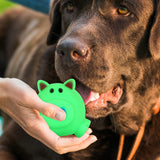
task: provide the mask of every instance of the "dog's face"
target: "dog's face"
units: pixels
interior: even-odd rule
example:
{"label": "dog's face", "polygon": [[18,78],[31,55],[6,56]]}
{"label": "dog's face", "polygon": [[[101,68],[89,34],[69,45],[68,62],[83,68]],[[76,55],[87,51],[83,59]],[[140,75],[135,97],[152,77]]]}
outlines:
{"label": "dog's face", "polygon": [[[158,97],[154,95],[160,90],[153,88],[153,82],[150,82],[151,76],[155,77],[154,74],[146,74],[147,71],[152,72],[151,67],[153,64],[153,60],[157,62],[159,58],[154,41],[158,39],[155,33],[155,27],[154,23],[157,23],[156,18],[158,2],[151,0],[67,0],[53,0],[51,6],[51,11],[50,11],[52,23],[51,29],[48,38],[48,44],[52,44],[57,43],[55,55],[55,66],[57,74],[62,81],[65,81],[70,78],[74,78],[77,83],[77,90],[81,95],[85,101],[87,114],[88,117],[95,118],[110,116],[114,127],[115,127],[118,132],[130,134],[135,133],[143,123],[149,120],[152,114],[152,107]],[[146,76],[150,76],[147,81],[147,83],[145,83]],[[160,77],[158,73],[158,78]]]}

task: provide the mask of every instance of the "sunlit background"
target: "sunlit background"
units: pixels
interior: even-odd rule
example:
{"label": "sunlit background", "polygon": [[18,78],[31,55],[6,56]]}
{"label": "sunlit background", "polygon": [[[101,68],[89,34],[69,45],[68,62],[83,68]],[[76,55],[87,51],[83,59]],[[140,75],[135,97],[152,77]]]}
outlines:
{"label": "sunlit background", "polygon": [[6,10],[14,6],[15,6],[15,4],[10,2],[6,0],[0,0],[0,14],[1,14]]}

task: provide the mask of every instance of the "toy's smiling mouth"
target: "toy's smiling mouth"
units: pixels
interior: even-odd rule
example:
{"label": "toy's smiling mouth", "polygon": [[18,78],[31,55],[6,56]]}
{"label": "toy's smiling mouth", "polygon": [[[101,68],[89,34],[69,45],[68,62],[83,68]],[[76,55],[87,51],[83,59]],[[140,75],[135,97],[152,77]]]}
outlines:
{"label": "toy's smiling mouth", "polygon": [[114,87],[107,91],[103,93],[97,93],[93,91],[92,90],[81,83],[77,81],[77,85],[76,89],[80,94],[83,99],[86,106],[86,110],[89,111],[92,107],[92,110],[96,110],[100,109],[105,108],[106,111],[108,109],[108,105],[106,104],[110,103],[113,104],[117,104],[122,96],[123,92],[123,83],[119,83],[114,86]]}

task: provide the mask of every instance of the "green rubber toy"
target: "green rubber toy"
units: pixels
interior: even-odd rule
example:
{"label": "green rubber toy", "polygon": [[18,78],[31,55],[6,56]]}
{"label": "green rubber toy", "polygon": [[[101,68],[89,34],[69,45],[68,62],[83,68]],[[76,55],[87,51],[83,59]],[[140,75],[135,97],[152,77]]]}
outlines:
{"label": "green rubber toy", "polygon": [[57,135],[62,136],[72,135],[73,134],[79,137],[83,136],[89,127],[91,121],[85,118],[85,105],[83,100],[79,93],[75,90],[76,84],[75,80],[74,79],[70,79],[63,83],[57,83],[49,84],[43,80],[39,80],[37,84],[39,92],[39,97],[44,101],[55,105],[59,107],[65,111],[66,115],[66,116],[65,120],[61,121],[55,120],[44,115],[40,113],[40,114],[45,120],[48,124],[51,130],[57,134]]}

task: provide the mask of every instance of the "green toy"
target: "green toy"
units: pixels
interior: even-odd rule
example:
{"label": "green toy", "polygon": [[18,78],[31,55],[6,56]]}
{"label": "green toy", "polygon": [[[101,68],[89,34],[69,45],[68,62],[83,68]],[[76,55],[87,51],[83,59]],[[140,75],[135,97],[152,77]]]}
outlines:
{"label": "green toy", "polygon": [[87,119],[85,117],[85,105],[83,100],[79,93],[75,90],[76,84],[75,80],[74,79],[70,79],[63,83],[59,83],[49,84],[43,80],[39,80],[37,84],[39,92],[39,97],[44,101],[48,103],[54,104],[62,109],[66,112],[66,116],[65,120],[61,121],[55,120],[44,115],[40,113],[41,115],[45,120],[48,124],[51,130],[60,136],[65,136],[74,134],[78,137],[80,137],[84,135],[88,128],[91,122]]}

